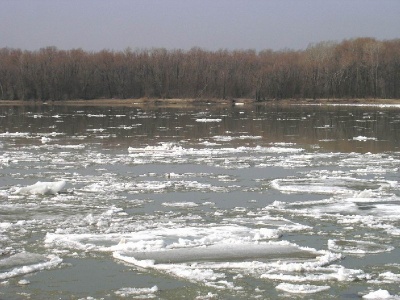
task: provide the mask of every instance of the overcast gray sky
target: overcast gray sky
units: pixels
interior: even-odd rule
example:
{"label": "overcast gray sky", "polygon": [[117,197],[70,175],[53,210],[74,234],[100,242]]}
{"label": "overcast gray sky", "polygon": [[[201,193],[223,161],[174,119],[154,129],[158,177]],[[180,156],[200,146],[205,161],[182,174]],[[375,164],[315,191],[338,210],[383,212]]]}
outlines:
{"label": "overcast gray sky", "polygon": [[358,37],[374,37],[381,40],[400,38],[400,0],[112,0],[0,0],[0,47],[7,47],[34,50],[48,46],[55,46],[60,49],[80,48],[97,51],[103,49],[115,50],[159,47],[170,49],[189,49],[193,47],[200,47],[208,50],[227,49],[253,49],[258,50],[269,49],[278,50],[286,48],[295,49],[305,49],[309,44],[324,41],[338,41]]}

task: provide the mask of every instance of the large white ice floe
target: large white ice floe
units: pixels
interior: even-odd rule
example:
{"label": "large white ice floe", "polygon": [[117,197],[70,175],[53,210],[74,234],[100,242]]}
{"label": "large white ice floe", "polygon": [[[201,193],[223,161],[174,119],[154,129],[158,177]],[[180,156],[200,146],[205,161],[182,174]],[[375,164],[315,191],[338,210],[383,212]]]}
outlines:
{"label": "large white ice floe", "polygon": [[11,133],[7,131],[8,132],[3,133],[0,133],[0,137],[29,137],[30,135],[30,133],[24,132],[17,132]]}
{"label": "large white ice floe", "polygon": [[158,292],[158,286],[154,286],[150,288],[122,288],[116,291],[115,290],[115,294],[121,297],[129,297],[143,299],[147,299],[156,298],[156,297],[155,293]]}
{"label": "large white ice floe", "polygon": [[275,179],[270,182],[271,187],[284,193],[304,193],[327,194],[347,196],[353,196],[356,198],[365,198],[365,196],[370,196],[379,191],[380,192],[397,186],[397,182],[391,181],[369,180],[354,178],[347,176],[328,176],[321,174],[311,174],[306,178]]}
{"label": "large white ice floe", "polygon": [[374,137],[358,136],[357,137],[353,137],[353,140],[360,141],[366,141],[371,140],[375,141],[378,140]]}
{"label": "large white ice floe", "polygon": [[305,150],[301,148],[283,147],[274,147],[276,146],[266,147],[259,146],[251,147],[244,146],[236,147],[210,148],[192,148],[182,147],[180,144],[167,142],[169,143],[160,143],[154,146],[150,146],[136,148],[132,147],[128,147],[128,151],[131,157],[135,158],[139,158],[151,156],[152,159],[159,158],[164,158],[186,156],[197,158],[215,156],[222,156],[236,154],[256,153],[261,154],[286,153],[298,153]]}
{"label": "large white ice floe", "polygon": [[155,264],[196,262],[213,261],[226,261],[226,262],[250,260],[260,260],[267,261],[287,259],[315,259],[317,254],[312,251],[309,251],[290,244],[268,243],[253,244],[225,244],[185,248],[165,249],[157,251],[151,251],[117,252],[121,255],[118,257],[132,257],[139,261],[153,261]]}
{"label": "large white ice floe", "polygon": [[0,259],[0,280],[2,280],[14,277],[19,276],[38,271],[54,268],[62,262],[62,259],[57,256],[53,255],[45,256],[40,254],[27,252],[22,252]]}
{"label": "large white ice floe", "polygon": [[370,292],[362,297],[364,299],[373,299],[377,300],[380,299],[384,299],[399,300],[400,298],[400,296],[396,296],[392,295],[386,290],[378,289],[380,290]]}
{"label": "large white ice floe", "polygon": [[113,251],[114,258],[136,266],[140,268],[151,269],[194,282],[198,282],[221,289],[234,289],[234,283],[224,280],[229,277],[226,271],[240,276],[251,275],[260,278],[278,280],[287,280],[295,282],[320,281],[334,280],[351,281],[357,278],[362,278],[362,272],[350,270],[329,265],[341,257],[331,253],[301,247],[287,242],[270,242],[258,244],[227,244],[159,251],[132,252],[126,251]]}
{"label": "large white ice floe", "polygon": [[206,123],[215,122],[220,122],[223,120],[220,118],[213,118],[215,119],[209,118],[199,118],[195,120],[197,121],[196,122]]}
{"label": "large white ice floe", "polygon": [[255,140],[262,139],[262,136],[240,135],[242,136],[234,136],[216,135],[218,136],[213,136],[212,139],[219,142],[230,142],[234,140]]}
{"label": "large white ice floe", "polygon": [[328,248],[332,251],[345,253],[362,255],[367,254],[373,254],[392,251],[395,248],[392,246],[384,245],[375,243],[370,241],[348,240],[341,239],[343,240],[328,240]]}
{"label": "large white ice floe", "polygon": [[245,226],[231,225],[222,226],[190,226],[170,228],[156,228],[131,232],[97,234],[47,233],[45,240],[46,247],[74,251],[97,252],[111,252],[114,258],[137,267],[153,270],[186,280],[199,283],[221,289],[235,289],[235,283],[230,281],[230,274],[235,274],[240,277],[250,274],[263,279],[283,280],[291,282],[304,282],[336,280],[347,281],[362,279],[365,275],[362,271],[346,269],[342,267],[330,264],[341,259],[341,254],[304,247],[285,241],[277,241],[279,230],[266,228],[253,228]]}
{"label": "large white ice floe", "polygon": [[386,272],[379,274],[379,278],[382,282],[389,283],[393,282],[400,283],[400,274],[396,274],[392,272],[388,271],[389,272]]}
{"label": "large white ice floe", "polygon": [[326,285],[322,286],[313,285],[307,284],[298,284],[280,283],[280,284],[276,286],[276,289],[284,291],[289,293],[300,294],[310,294],[319,292],[327,290],[331,287]]}
{"label": "large white ice floe", "polygon": [[62,180],[63,181],[49,182],[43,182],[39,181],[35,184],[24,187],[18,188],[16,189],[15,193],[20,194],[42,194],[40,195],[56,194],[62,191],[66,184],[66,181]]}

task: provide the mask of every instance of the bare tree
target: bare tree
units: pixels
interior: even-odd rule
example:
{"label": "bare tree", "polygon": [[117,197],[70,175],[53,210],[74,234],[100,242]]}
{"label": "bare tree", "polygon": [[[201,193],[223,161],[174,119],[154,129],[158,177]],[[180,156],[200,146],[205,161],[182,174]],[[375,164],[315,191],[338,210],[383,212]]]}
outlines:
{"label": "bare tree", "polygon": [[6,48],[0,49],[0,99],[47,100],[109,98],[139,98],[143,97],[156,98],[218,98],[223,99],[252,98],[258,101],[270,99],[293,98],[334,98],[377,97],[400,98],[400,40],[380,41],[370,38],[358,38],[343,41],[339,43],[323,42],[310,46],[304,51],[285,50],[279,51],[265,50],[258,53],[253,50],[230,51],[226,50],[208,51],[198,48],[194,48],[188,51],[159,49],[127,49],[121,52],[105,50],[98,52],[87,52],[80,49],[65,51],[50,47],[44,48],[37,51],[24,51]]}

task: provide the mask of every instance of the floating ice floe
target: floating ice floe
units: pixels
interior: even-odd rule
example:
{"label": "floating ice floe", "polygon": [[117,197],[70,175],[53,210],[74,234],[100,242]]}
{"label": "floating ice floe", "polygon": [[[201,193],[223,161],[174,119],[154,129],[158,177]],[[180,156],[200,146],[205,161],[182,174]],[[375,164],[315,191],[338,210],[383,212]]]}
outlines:
{"label": "floating ice floe", "polygon": [[340,252],[351,254],[373,254],[392,251],[395,247],[375,243],[368,241],[346,240],[328,240],[328,247],[331,251]]}
{"label": "floating ice floe", "polygon": [[331,287],[329,286],[321,286],[306,284],[297,284],[281,283],[275,288],[289,293],[302,294],[310,294],[319,292],[327,290]]}
{"label": "floating ice floe", "polygon": [[214,140],[222,142],[236,140],[248,140],[246,139],[253,140],[262,139],[262,136],[256,136],[246,135],[242,135],[240,136],[216,136],[212,137]]}
{"label": "floating ice floe", "polygon": [[167,158],[182,159],[182,156],[192,157],[195,159],[199,159],[222,156],[237,154],[245,154],[249,153],[253,154],[282,153],[298,153],[305,150],[301,148],[279,147],[261,147],[263,146],[247,147],[243,146],[239,147],[209,148],[185,148],[178,144],[174,143],[160,143],[159,145],[142,147],[137,148],[129,147],[128,150],[130,157],[137,158],[149,157],[153,161],[157,159]]}
{"label": "floating ice floe", "polygon": [[52,140],[49,138],[44,136],[42,137],[41,138],[41,142],[44,144],[49,142]]}
{"label": "floating ice floe", "polygon": [[199,205],[193,202],[165,202],[161,204],[164,206],[171,207],[176,207],[189,208],[196,207]]}
{"label": "floating ice floe", "polygon": [[85,145],[83,144],[79,144],[75,145],[71,144],[66,145],[56,144],[54,146],[55,148],[66,149],[84,149],[85,147]]}
{"label": "floating ice floe", "polygon": [[220,122],[223,120],[219,118],[212,119],[204,118],[199,118],[195,120],[197,121],[195,122],[204,122],[202,123],[211,122]]}
{"label": "floating ice floe", "polygon": [[[152,270],[190,281],[221,289],[235,289],[233,282],[227,281],[228,276],[226,269],[238,275],[251,274],[258,278],[282,280],[296,282],[307,282],[315,280],[347,280],[362,279],[364,273],[330,265],[333,262],[341,259],[341,254],[301,247],[295,244],[284,241],[272,241],[279,237],[280,229],[260,228],[232,225],[222,226],[189,226],[172,228],[162,227],[138,231],[122,233],[89,234],[79,234],[65,233],[61,230],[56,233],[47,233],[45,240],[46,247],[53,248],[66,249],[92,252],[96,251],[112,253],[114,258],[139,267]],[[289,273],[291,277],[284,280]],[[285,231],[284,224],[280,228]]]}
{"label": "floating ice floe", "polygon": [[0,156],[0,164],[7,165],[11,162],[11,160],[9,156],[7,155],[9,154],[2,154],[4,155]]}
{"label": "floating ice floe", "polygon": [[290,142],[273,142],[275,143],[270,143],[271,145],[279,147],[285,147],[294,146],[297,144]]}
{"label": "floating ice floe", "polygon": [[220,142],[225,142],[232,141],[234,138],[231,136],[214,136],[213,139]]}
{"label": "floating ice floe", "polygon": [[378,140],[374,137],[358,136],[357,137],[353,137],[353,140],[360,141],[374,140]]}
{"label": "floating ice floe", "polygon": [[320,194],[345,195],[354,195],[355,198],[362,198],[368,196],[374,195],[374,192],[381,191],[383,189],[389,189],[396,186],[397,182],[377,180],[369,180],[354,178],[347,176],[328,176],[315,174],[315,178],[312,174],[306,178],[284,179],[275,179],[271,181],[271,187],[284,193],[313,193]]}
{"label": "floating ice floe", "polygon": [[[83,249],[101,251],[119,251],[142,252],[143,250],[150,251],[163,251],[184,248],[192,249],[195,247],[201,247],[222,244],[236,244],[231,247],[235,247],[243,243],[257,243],[261,240],[273,239],[279,237],[280,233],[278,229],[257,228],[251,229],[245,226],[229,225],[223,226],[199,226],[201,227],[192,226],[169,228],[167,227],[121,234],[70,234],[46,233],[45,245],[50,246],[55,246],[73,249]],[[210,251],[214,250],[211,247]]]}
{"label": "floating ice floe", "polygon": [[159,290],[157,286],[153,286],[152,288],[122,288],[116,291],[115,290],[115,294],[121,297],[132,297],[136,298],[137,297],[141,299],[147,299],[154,298],[156,297],[155,293]]}
{"label": "floating ice floe", "polygon": [[391,272],[387,271],[389,272],[386,272],[379,274],[379,278],[383,280],[381,281],[388,282],[399,282],[400,284],[400,274],[395,274]]}
{"label": "floating ice floe", "polygon": [[168,264],[193,262],[216,261],[224,261],[228,262],[232,261],[255,260],[259,259],[272,261],[278,259],[315,259],[318,255],[311,251],[303,250],[295,245],[274,243],[266,243],[264,244],[226,244],[197,247],[184,248],[166,249],[158,251],[132,252],[119,252],[119,258],[123,260],[129,260],[129,258],[134,258],[136,262],[141,261],[153,262],[155,264]]}
{"label": "floating ice floe", "polygon": [[106,115],[102,114],[87,114],[87,117],[100,117],[98,118],[106,117]]}
{"label": "floating ice floe", "polygon": [[399,300],[400,298],[400,296],[394,296],[392,295],[386,290],[379,289],[379,290],[371,292],[368,294],[363,296],[362,298],[365,299],[394,299]]}
{"label": "floating ice floe", "polygon": [[8,132],[2,133],[0,133],[0,137],[26,137],[30,136],[30,133],[21,132],[17,132],[11,133],[7,131]]}
{"label": "floating ice floe", "polygon": [[[326,253],[325,255],[312,249],[301,248],[294,244],[277,242],[279,243],[247,244],[226,244],[184,249],[179,249],[150,252],[126,252],[116,251],[112,253],[114,258],[141,268],[151,269],[194,282],[200,283],[220,289],[235,289],[234,284],[225,280],[227,276],[224,270],[231,270],[239,276],[252,274],[260,278],[282,280],[286,279],[284,273],[291,273],[289,280],[298,281],[307,281],[314,280],[317,275],[312,274],[321,272],[326,274],[316,280],[340,280],[344,281],[359,278],[362,272],[358,272],[350,270],[343,270],[333,267],[323,267],[340,258],[341,257]],[[345,276],[341,273],[348,274]]]}
{"label": "floating ice floe", "polygon": [[20,188],[18,188],[15,192],[15,193],[20,194],[42,194],[40,195],[56,194],[60,192],[65,187],[66,183],[63,179],[62,181],[52,182],[43,182],[39,181],[36,183],[32,185]]}
{"label": "floating ice floe", "polygon": [[38,271],[54,268],[62,262],[62,259],[57,256],[52,255],[46,256],[34,253],[25,252],[21,252],[2,259],[0,261],[0,280],[2,280],[14,277],[19,276]]}
{"label": "floating ice floe", "polygon": [[20,285],[26,285],[30,284],[30,281],[25,279],[21,279],[23,280],[19,280],[18,283]]}
{"label": "floating ice floe", "polygon": [[350,193],[349,186],[355,181],[359,182],[360,181],[355,179],[349,178],[342,178],[326,177],[324,178],[286,179],[276,179],[271,181],[271,187],[284,193],[306,193],[329,194],[343,194]]}

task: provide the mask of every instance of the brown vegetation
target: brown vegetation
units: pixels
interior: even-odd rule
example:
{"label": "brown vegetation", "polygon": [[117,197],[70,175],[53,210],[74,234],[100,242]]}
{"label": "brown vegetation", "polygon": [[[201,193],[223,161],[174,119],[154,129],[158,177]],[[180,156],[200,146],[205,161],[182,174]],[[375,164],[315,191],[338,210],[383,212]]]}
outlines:
{"label": "brown vegetation", "polygon": [[381,98],[400,99],[400,40],[379,41],[371,38],[358,38],[337,43],[325,42],[309,46],[306,50],[300,51],[287,50],[283,51],[266,50],[258,53],[252,50],[230,51],[222,50],[213,52],[195,48],[188,51],[176,50],[168,51],[164,49],[114,51],[86,52],[80,49],[65,51],[51,47],[32,52],[6,48],[0,49],[0,99],[11,100],[32,100],[109,99],[172,99],[221,99],[229,102],[235,99],[251,99],[258,101],[277,99],[350,99]]}

